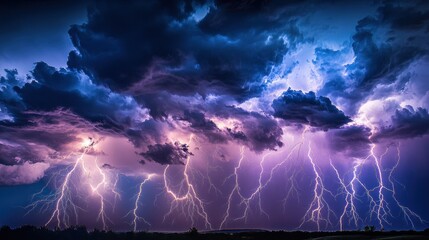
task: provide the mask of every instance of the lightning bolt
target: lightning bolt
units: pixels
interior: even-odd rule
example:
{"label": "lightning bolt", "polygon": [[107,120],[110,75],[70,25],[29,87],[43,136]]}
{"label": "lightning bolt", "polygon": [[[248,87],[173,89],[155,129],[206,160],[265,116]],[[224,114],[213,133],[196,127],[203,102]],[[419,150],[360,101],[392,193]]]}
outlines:
{"label": "lightning bolt", "polygon": [[116,174],[115,181],[113,184],[113,188],[112,186],[111,190],[115,197],[114,198],[114,202],[112,211],[115,212],[116,205],[117,203],[117,199],[121,200],[121,196],[117,189],[117,187],[119,179],[119,174]]}
{"label": "lightning bolt", "polygon": [[415,224],[413,220],[417,220],[421,223],[424,224],[428,222],[423,219],[416,213],[409,208],[401,204],[398,199],[396,194],[396,190],[393,177],[393,174],[399,165],[401,157],[400,147],[398,143],[396,146],[397,158],[395,164],[391,169],[388,176],[388,180],[391,186],[392,197],[395,202],[400,209],[403,215],[404,219],[406,223],[411,225],[414,230],[415,228]]}
{"label": "lightning bolt", "polygon": [[76,223],[78,218],[77,211],[77,207],[74,203],[71,198],[72,193],[70,189],[69,184],[72,174],[78,169],[78,166],[81,166],[84,157],[88,150],[88,148],[84,148],[84,150],[80,156],[76,161],[73,166],[71,170],[67,173],[63,183],[60,190],[59,197],[56,202],[54,211],[49,219],[44,225],[47,226],[56,218],[58,228],[65,227],[69,227],[69,216],[67,211],[69,204],[74,211],[76,219]]}
{"label": "lightning bolt", "polygon": [[[212,225],[207,214],[204,201],[197,195],[194,184],[191,182],[189,174],[190,174],[190,161],[191,157],[187,156],[183,173],[183,179],[180,185],[179,192],[184,187],[186,190],[185,194],[179,195],[180,193],[175,193],[171,187],[168,181],[168,170],[170,166],[166,166],[163,173],[164,181],[164,189],[167,194],[172,198],[169,211],[164,215],[164,220],[173,213],[173,211],[181,206],[182,210],[182,215],[190,217],[192,225],[194,225],[196,217],[198,216],[202,218],[204,222],[205,227],[212,230]],[[194,135],[191,135],[189,141],[189,146],[192,141]]]}
{"label": "lightning bolt", "polygon": [[242,199],[245,199],[243,195],[242,195],[240,191],[240,187],[238,181],[238,171],[240,168],[244,159],[244,147],[240,147],[240,158],[238,164],[234,169],[234,173],[229,176],[225,181],[230,178],[234,178],[234,187],[230,193],[228,197],[227,206],[226,213],[225,211],[224,217],[220,225],[219,229],[222,229],[227,220],[230,216],[231,212],[230,214],[232,203],[233,197],[235,193]]}
{"label": "lightning bolt", "polygon": [[[312,222],[316,223],[319,232],[321,228],[321,222],[325,222],[327,227],[328,225],[332,225],[330,218],[331,218],[331,214],[336,215],[331,209],[324,195],[327,193],[334,197],[334,195],[332,192],[325,188],[323,180],[321,174],[319,173],[320,169],[318,167],[315,163],[311,154],[312,149],[311,148],[311,142],[308,145],[308,151],[307,156],[310,161],[314,175],[315,175],[314,182],[315,182],[313,190],[313,199],[310,204],[304,216],[301,225],[298,227],[301,228],[306,222]],[[325,211],[327,215],[326,217],[323,216]]]}
{"label": "lightning bolt", "polygon": [[[299,191],[297,185],[296,179],[299,172],[297,169],[298,166],[302,171],[302,163],[300,160],[300,155],[301,149],[305,139],[305,134],[309,131],[310,127],[306,125],[301,135],[301,140],[294,146],[289,154],[285,160],[285,161],[281,162],[280,166],[277,167],[279,167],[291,157],[296,147],[298,147],[296,159],[295,161],[291,161],[290,169],[294,170],[293,171],[288,178],[289,186],[289,188],[285,197],[282,201],[283,203],[283,211],[284,213],[286,209],[286,205],[288,201],[293,194],[295,194],[296,195],[299,201]],[[287,171],[285,171],[285,174],[287,174]]]}
{"label": "lightning bolt", "polygon": [[244,158],[244,148],[242,147],[240,151],[241,156],[237,165],[234,169],[233,173],[225,179],[225,182],[230,179],[234,179],[234,186],[228,196],[227,207],[224,216],[220,225],[219,229],[222,229],[230,217],[231,215],[232,201],[234,200],[234,196],[237,195],[239,199],[238,207],[244,205],[244,210],[242,215],[238,217],[233,219],[235,221],[239,220],[243,220],[247,222],[252,205],[250,204],[256,199],[259,212],[269,218],[269,214],[263,209],[262,204],[262,192],[269,184],[272,180],[275,172],[282,166],[289,161],[292,155],[296,149],[299,149],[303,142],[303,137],[308,128],[306,128],[302,134],[301,141],[295,144],[291,149],[286,157],[281,161],[275,164],[269,171],[268,179],[264,180],[264,176],[266,171],[265,161],[266,163],[267,158],[271,153],[264,154],[259,163],[259,167],[260,169],[258,179],[258,185],[248,197],[246,197],[241,193],[241,189],[238,180],[239,176],[238,172],[242,165]]}
{"label": "lightning bolt", "polygon": [[268,153],[264,155],[263,156],[259,165],[260,166],[260,170],[258,180],[258,185],[256,189],[251,193],[249,197],[243,197],[240,193],[241,200],[239,204],[240,205],[244,204],[245,208],[243,212],[243,215],[235,219],[235,220],[239,220],[244,219],[246,223],[248,221],[247,220],[251,206],[251,201],[256,198],[258,199],[258,207],[260,212],[269,218],[269,214],[265,212],[262,207],[261,192],[263,188],[265,188],[268,183],[268,180],[264,185],[262,180],[264,173],[265,169],[264,168],[264,163],[266,159],[267,156],[271,154],[272,153]]}
{"label": "lightning bolt", "polygon": [[374,159],[375,167],[376,167],[378,183],[379,183],[378,188],[378,202],[377,207],[376,214],[379,224],[383,230],[384,226],[383,222],[389,223],[387,219],[387,216],[391,216],[391,212],[389,208],[389,206],[384,193],[386,191],[392,191],[386,187],[384,183],[383,173],[382,168],[382,161],[383,157],[387,154],[388,150],[388,148],[386,148],[386,150],[378,159],[374,153],[375,145],[376,144],[372,144],[370,152],[371,157]]}
{"label": "lightning bolt", "polygon": [[360,165],[356,163],[353,167],[353,177],[347,185],[343,179],[342,179],[338,170],[332,162],[332,159],[330,159],[330,164],[333,169],[340,184],[341,192],[345,194],[344,202],[346,203],[339,219],[340,232],[344,230],[344,221],[345,217],[349,217],[349,225],[352,220],[356,228],[361,220],[359,215],[355,204],[356,198],[356,193],[355,184],[357,177],[357,170]]}
{"label": "lightning bolt", "polygon": [[[83,187],[86,183],[92,195],[95,195],[99,200],[99,209],[97,217],[97,221],[101,221],[103,230],[107,230],[107,221],[111,222],[106,213],[106,204],[108,204],[104,191],[110,188],[115,197],[120,197],[119,193],[115,190],[116,182],[113,187],[109,184],[109,180],[106,172],[99,166],[96,157],[93,164],[94,165],[93,169],[88,168],[86,164],[87,160],[84,159],[90,149],[94,146],[95,142],[90,137],[90,141],[83,147],[82,152],[72,165],[68,168],[53,175],[45,186],[37,193],[32,197],[41,195],[52,181],[62,175],[64,170],[64,176],[62,182],[55,193],[47,196],[37,201],[30,205],[30,211],[34,210],[38,205],[42,205],[42,209],[47,209],[49,205],[54,205],[54,209],[45,225],[48,226],[55,221],[58,228],[65,228],[70,227],[70,220],[74,217],[76,224],[78,223],[79,213],[78,215],[79,210],[84,210],[75,203],[77,199],[81,198],[81,190],[73,178],[80,177],[79,182]],[[67,156],[72,156],[73,152]]]}
{"label": "lightning bolt", "polygon": [[143,186],[148,182],[149,182],[154,175],[155,174],[149,174],[139,185],[139,190],[136,197],[134,204],[134,207],[132,211],[133,217],[132,225],[135,233],[137,230],[138,219],[139,220],[141,220],[148,225],[152,225],[142,217],[138,216],[138,213],[139,203],[142,196]]}
{"label": "lightning bolt", "polygon": [[[108,184],[106,179],[106,175],[98,165],[97,163],[97,159],[95,159],[95,165],[98,172],[101,177],[101,180],[95,185],[94,186],[91,182],[90,185],[92,192],[98,196],[100,200],[100,207],[99,212],[97,218],[97,220],[101,219],[103,226],[103,230],[106,230],[107,228],[106,220],[108,220],[111,222],[109,218],[106,216],[105,207],[105,200],[104,195],[100,193],[100,188],[102,185],[105,189]],[[84,167],[83,168],[86,174],[90,175],[92,173],[89,171]],[[85,166],[83,161],[82,166]]]}

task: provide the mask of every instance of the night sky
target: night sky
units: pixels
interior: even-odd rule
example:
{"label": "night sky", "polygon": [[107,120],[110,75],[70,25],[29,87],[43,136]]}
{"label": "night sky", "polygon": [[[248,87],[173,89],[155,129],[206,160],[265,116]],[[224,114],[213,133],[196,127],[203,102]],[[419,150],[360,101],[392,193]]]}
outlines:
{"label": "night sky", "polygon": [[298,230],[356,230],[368,225],[387,230],[424,229],[428,227],[429,177],[429,4],[425,1],[251,1],[173,1],[165,0],[84,2],[86,1],[12,1],[0,4],[0,192],[0,224],[15,227],[27,224],[63,228],[75,225],[120,231],[185,231],[194,226],[201,230],[243,228]]}

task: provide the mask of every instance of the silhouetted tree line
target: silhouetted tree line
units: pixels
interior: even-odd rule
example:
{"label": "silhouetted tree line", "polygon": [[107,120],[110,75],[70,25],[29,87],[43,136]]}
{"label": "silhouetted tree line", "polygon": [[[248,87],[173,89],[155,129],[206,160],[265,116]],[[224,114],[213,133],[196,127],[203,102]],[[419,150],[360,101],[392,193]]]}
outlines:
{"label": "silhouetted tree line", "polygon": [[40,239],[47,240],[153,240],[151,239],[164,240],[199,239],[215,240],[244,239],[262,239],[266,240],[275,239],[293,239],[295,240],[316,238],[330,236],[357,236],[361,239],[371,239],[380,237],[407,236],[413,236],[416,238],[406,238],[409,239],[429,239],[429,229],[420,232],[414,231],[389,231],[391,232],[375,231],[374,226],[368,226],[362,231],[328,232],[312,232],[294,231],[294,232],[280,231],[239,232],[239,233],[232,231],[216,232],[207,232],[201,233],[194,227],[190,228],[188,232],[182,233],[167,233],[145,232],[124,232],[102,231],[95,229],[90,231],[84,226],[73,226],[64,230],[58,229],[51,230],[45,227],[38,227],[27,225],[13,229],[8,226],[1,227],[0,232],[0,240],[36,240]]}

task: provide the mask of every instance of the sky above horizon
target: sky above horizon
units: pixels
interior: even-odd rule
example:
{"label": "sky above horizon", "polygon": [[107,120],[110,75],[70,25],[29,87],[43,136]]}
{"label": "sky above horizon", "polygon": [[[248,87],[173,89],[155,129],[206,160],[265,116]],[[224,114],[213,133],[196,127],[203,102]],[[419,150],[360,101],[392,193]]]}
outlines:
{"label": "sky above horizon", "polygon": [[356,230],[368,225],[387,230],[420,229],[428,228],[429,138],[429,42],[429,5],[424,1],[212,1],[131,1],[125,4],[115,1],[22,1],[0,4],[0,187],[0,225],[18,226],[27,224],[64,228],[74,225],[121,231],[184,231],[194,226],[201,230],[240,228],[252,228],[319,231],[326,230]]}

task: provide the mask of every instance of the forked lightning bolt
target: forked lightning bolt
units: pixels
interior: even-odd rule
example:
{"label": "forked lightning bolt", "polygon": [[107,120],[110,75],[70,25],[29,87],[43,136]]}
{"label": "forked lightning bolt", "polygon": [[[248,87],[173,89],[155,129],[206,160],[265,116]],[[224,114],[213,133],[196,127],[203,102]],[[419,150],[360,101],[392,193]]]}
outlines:
{"label": "forked lightning bolt", "polygon": [[324,182],[321,175],[319,167],[315,163],[311,154],[312,149],[311,146],[311,142],[308,145],[308,151],[307,156],[310,161],[314,175],[315,175],[314,182],[313,194],[313,198],[304,216],[301,225],[298,227],[302,227],[305,223],[310,222],[314,222],[317,226],[317,230],[320,231],[321,227],[321,223],[324,222],[326,226],[332,225],[331,219],[331,214],[336,215],[331,209],[325,197],[327,193],[334,197],[334,194],[324,186]]}
{"label": "forked lightning bolt", "polygon": [[[172,214],[174,210],[181,208],[181,212],[184,216],[188,216],[191,220],[191,223],[193,226],[198,215],[203,220],[206,228],[212,229],[212,225],[210,221],[206,210],[204,201],[199,197],[197,193],[194,185],[191,181],[189,174],[190,174],[190,162],[191,158],[189,154],[185,162],[185,166],[183,172],[183,179],[180,185],[179,193],[176,193],[172,188],[168,180],[168,174],[169,164],[164,170],[163,176],[164,180],[164,189],[167,194],[172,198],[169,211],[164,215],[164,221]],[[191,144],[193,137],[191,134],[189,141],[189,146]],[[180,193],[183,188],[185,188],[185,193],[180,195]]]}
{"label": "forked lightning bolt", "polygon": [[[76,224],[78,224],[79,210],[84,210],[75,203],[77,198],[83,199],[85,197],[79,192],[85,190],[78,187],[86,185],[89,186],[89,191],[99,199],[99,210],[96,219],[101,221],[102,227],[105,231],[107,228],[107,221],[110,221],[106,214],[106,203],[110,203],[106,199],[106,190],[110,189],[111,192],[115,195],[115,199],[120,197],[119,193],[115,190],[117,181],[117,179],[113,185],[109,184],[107,173],[98,165],[97,159],[93,161],[94,170],[90,170],[86,164],[87,160],[84,159],[89,150],[94,146],[95,142],[91,139],[84,147],[82,152],[73,164],[70,169],[67,170],[60,186],[56,193],[47,196],[40,200],[36,201],[30,205],[30,211],[34,210],[38,205],[42,205],[42,209],[47,209],[50,204],[54,204],[54,209],[48,220],[44,226],[48,226],[55,221],[58,228],[68,228],[72,219],[74,219]],[[54,175],[40,192],[34,195],[41,195],[42,193],[52,181],[61,174],[57,175]],[[73,177],[80,177],[80,181],[77,183],[73,181]],[[72,156],[74,154],[70,154],[68,157]]]}
{"label": "forked lightning bolt", "polygon": [[137,229],[138,220],[141,220],[148,225],[152,225],[142,217],[139,216],[138,213],[139,206],[140,200],[142,196],[143,186],[149,181],[150,181],[154,174],[149,174],[139,185],[139,190],[136,196],[135,202],[134,203],[134,207],[132,211],[133,217],[132,223],[134,231],[134,232],[138,230]]}
{"label": "forked lightning bolt", "polygon": [[74,164],[72,169],[67,173],[59,193],[59,197],[56,202],[54,211],[49,219],[44,225],[47,226],[56,218],[58,228],[65,227],[69,227],[69,216],[67,212],[69,205],[74,211],[77,223],[78,214],[77,216],[77,207],[74,203],[71,198],[72,193],[69,186],[70,179],[72,175],[78,168],[82,164],[83,158],[87,152],[89,148],[84,148],[84,150],[80,156]]}
{"label": "forked lightning bolt", "polygon": [[234,179],[233,183],[233,187],[227,198],[227,207],[219,228],[220,230],[224,227],[231,215],[232,206],[235,194],[239,199],[239,206],[244,205],[244,209],[242,215],[233,219],[234,221],[239,220],[243,220],[247,222],[251,208],[251,203],[256,199],[259,212],[269,218],[269,214],[263,209],[262,204],[262,192],[269,184],[272,180],[275,172],[282,166],[289,161],[292,155],[296,149],[299,149],[303,142],[303,137],[308,129],[307,127],[303,132],[301,137],[301,141],[294,145],[285,158],[281,161],[277,163],[270,169],[268,177],[264,181],[264,173],[266,172],[266,168],[265,163],[267,159],[271,152],[263,155],[259,164],[259,170],[258,185],[248,197],[245,197],[241,191],[238,180],[239,176],[238,172],[242,165],[244,158],[244,147],[241,147],[240,152],[240,157],[239,161],[232,174],[225,179],[225,182],[230,179]]}
{"label": "forked lightning bolt", "polygon": [[396,194],[397,194],[394,182],[393,175],[394,172],[397,168],[400,162],[401,156],[400,147],[398,143],[396,146],[397,155],[397,159],[394,166],[391,169],[388,176],[388,180],[391,186],[392,196],[392,197],[397,205],[400,209],[405,221],[411,225],[414,230],[415,228],[415,224],[414,220],[418,221],[422,224],[427,224],[427,221],[426,221],[416,213],[409,208],[401,204],[398,199]]}

